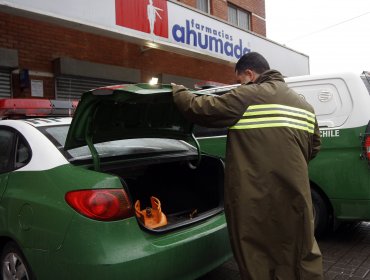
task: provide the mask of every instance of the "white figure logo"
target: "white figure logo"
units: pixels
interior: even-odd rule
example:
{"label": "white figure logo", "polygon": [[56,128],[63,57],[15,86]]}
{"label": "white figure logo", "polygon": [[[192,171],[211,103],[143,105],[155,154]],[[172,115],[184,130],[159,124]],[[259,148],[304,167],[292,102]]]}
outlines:
{"label": "white figure logo", "polygon": [[163,10],[159,8],[154,6],[153,4],[153,0],[149,0],[149,4],[147,6],[147,14],[150,27],[150,33],[153,34],[154,34],[154,25],[156,20],[156,16],[157,16],[161,19],[162,19],[158,11],[163,11]]}

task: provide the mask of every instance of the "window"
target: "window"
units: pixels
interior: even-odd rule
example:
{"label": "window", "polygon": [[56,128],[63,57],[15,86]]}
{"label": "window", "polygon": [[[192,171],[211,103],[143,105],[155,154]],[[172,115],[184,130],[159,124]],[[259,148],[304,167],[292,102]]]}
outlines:
{"label": "window", "polygon": [[250,13],[233,5],[228,4],[228,20],[230,23],[239,27],[246,30],[250,30]]}
{"label": "window", "polygon": [[[181,141],[173,139],[153,138],[137,138],[135,139],[129,139],[117,140],[99,143],[94,145],[101,159],[118,156],[123,156],[143,155],[147,154],[154,155],[154,153],[162,154],[167,153],[193,153],[194,149]],[[40,127],[39,130],[48,137],[51,141],[62,153],[69,161],[83,160],[87,160],[91,159],[91,153],[88,147],[84,146],[68,150],[66,153],[63,149],[68,132],[69,126],[58,126]]]}
{"label": "window", "polygon": [[14,133],[6,129],[1,129],[0,132],[0,173],[2,173],[10,170],[11,168],[12,154],[12,150],[14,138]]}
{"label": "window", "polygon": [[9,128],[2,127],[0,130],[0,173],[8,172],[12,170],[20,168],[26,165],[30,161],[31,157],[31,151],[29,146],[25,139],[18,133]]}
{"label": "window", "polygon": [[197,9],[198,9],[206,13],[209,13],[209,0],[197,0]]}
{"label": "window", "polygon": [[16,148],[15,163],[15,167],[16,169],[22,167],[27,164],[30,160],[31,156],[31,151],[27,143],[24,139],[23,137],[18,136],[16,143]]}

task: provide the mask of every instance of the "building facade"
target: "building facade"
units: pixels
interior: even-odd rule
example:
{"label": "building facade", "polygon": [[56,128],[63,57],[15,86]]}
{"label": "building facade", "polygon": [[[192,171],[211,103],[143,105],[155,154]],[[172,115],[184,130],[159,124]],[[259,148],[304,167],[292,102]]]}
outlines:
{"label": "building facade", "polygon": [[[177,1],[155,0],[94,0],[88,1],[80,0],[50,1],[34,0],[18,0],[6,1],[0,0],[0,98],[15,97],[36,97],[56,99],[78,99],[83,92],[89,89],[110,84],[147,82],[153,77],[157,77],[161,83],[176,82],[193,88],[196,82],[211,81],[228,84],[235,83],[234,64],[242,54],[251,51],[261,51],[272,63],[272,67],[277,68],[281,67],[287,76],[309,73],[308,57],[295,51],[286,48],[265,38],[266,33],[265,5],[263,0],[183,0]],[[291,57],[294,62],[290,67],[283,61]]]}

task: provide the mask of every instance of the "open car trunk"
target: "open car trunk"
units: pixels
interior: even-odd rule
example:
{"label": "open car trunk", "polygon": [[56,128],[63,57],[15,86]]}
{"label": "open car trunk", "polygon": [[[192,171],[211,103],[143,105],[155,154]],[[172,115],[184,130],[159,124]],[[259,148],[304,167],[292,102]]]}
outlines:
{"label": "open car trunk", "polygon": [[[203,155],[199,164],[194,168],[189,164],[189,160],[196,162],[200,157],[200,148],[193,134],[193,124],[184,117],[173,102],[171,85],[152,85],[142,84],[130,85],[126,84],[95,89],[83,94],[71,123],[64,146],[65,151],[85,146],[89,148],[95,170],[117,175],[121,179],[126,191],[130,194],[138,221],[143,228],[156,232],[163,232],[206,219],[223,211],[223,184],[224,168],[221,159]],[[172,144],[165,144],[156,150],[157,144],[153,144],[155,149],[146,155],[146,160],[132,149],[121,154],[114,149],[110,156],[114,157],[127,156],[127,163],[107,163],[107,147],[98,145],[113,142],[117,144],[117,150],[127,146],[123,143],[114,141],[125,141],[131,139],[157,139],[178,140],[187,143],[196,143],[196,149],[191,149]],[[142,143],[138,149],[145,151],[146,145]],[[157,217],[165,219],[159,220],[164,222],[158,222]]]}
{"label": "open car trunk", "polygon": [[133,203],[139,200],[141,204],[141,210],[151,206],[150,197],[153,196],[159,199],[161,203],[162,212],[166,215],[167,221],[166,225],[150,229],[144,225],[142,221],[138,219],[139,224],[145,229],[155,232],[163,232],[191,224],[205,219],[223,211],[223,194],[224,166],[222,161],[217,158],[203,155],[199,166],[195,168],[189,164],[189,159],[184,159],[158,160],[139,165],[122,167],[104,167],[104,171],[119,176],[123,184],[130,195]]}

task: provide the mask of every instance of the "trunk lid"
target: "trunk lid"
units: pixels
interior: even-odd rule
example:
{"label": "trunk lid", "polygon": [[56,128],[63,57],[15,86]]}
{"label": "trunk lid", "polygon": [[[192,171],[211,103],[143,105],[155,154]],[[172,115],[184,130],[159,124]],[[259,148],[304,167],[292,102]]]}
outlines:
{"label": "trunk lid", "polygon": [[189,141],[193,139],[192,134],[193,125],[183,117],[181,113],[177,110],[172,98],[172,89],[170,85],[159,85],[138,84],[134,85],[125,85],[111,86],[95,89],[84,93],[79,103],[70,126],[64,147],[66,150],[83,146],[88,145],[93,154],[93,145],[97,143],[133,138],[168,138]]}

